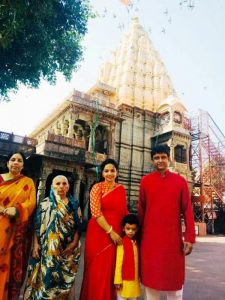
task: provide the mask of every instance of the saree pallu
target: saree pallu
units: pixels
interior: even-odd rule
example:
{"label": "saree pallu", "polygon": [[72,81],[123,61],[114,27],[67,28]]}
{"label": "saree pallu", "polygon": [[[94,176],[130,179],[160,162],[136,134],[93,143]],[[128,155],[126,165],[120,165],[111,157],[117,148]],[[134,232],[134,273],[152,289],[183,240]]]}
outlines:
{"label": "saree pallu", "polygon": [[12,219],[0,214],[0,290],[0,300],[17,300],[23,283],[26,272],[27,263],[29,255],[31,240],[31,222],[30,217],[36,205],[36,196],[33,180],[25,176],[21,175],[15,179],[4,181],[0,175],[0,205],[6,208],[11,207],[17,207],[18,214]]}
{"label": "saree pallu", "polygon": [[72,240],[78,225],[74,216],[77,212],[78,204],[76,206],[74,200],[70,195],[70,202],[66,205],[59,199],[53,198],[47,198],[42,201],[37,209],[34,220],[35,232],[39,241],[40,251],[40,259],[35,259],[31,257],[29,261],[28,272],[28,277],[24,294],[24,299],[34,300],[43,299],[59,300],[67,298],[74,282],[80,259],[80,243],[70,256],[62,256],[61,253]]}
{"label": "saree pallu", "polygon": [[[84,270],[83,279],[80,297],[80,300],[116,300],[116,294],[114,286],[115,258],[116,258],[116,247],[107,233],[101,228],[93,217],[92,217],[89,222],[87,230],[85,242],[84,265]],[[127,213],[126,196],[124,187],[120,185],[112,191],[101,198],[101,210],[103,215],[109,224],[113,226],[113,230],[121,235],[121,220]]]}

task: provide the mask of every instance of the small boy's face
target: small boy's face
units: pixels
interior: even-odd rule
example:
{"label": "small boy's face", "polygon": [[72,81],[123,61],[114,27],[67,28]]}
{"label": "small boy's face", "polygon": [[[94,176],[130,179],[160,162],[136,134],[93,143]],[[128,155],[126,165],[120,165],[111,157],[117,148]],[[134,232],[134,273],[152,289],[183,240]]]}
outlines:
{"label": "small boy's face", "polygon": [[126,236],[130,238],[131,239],[133,239],[138,229],[136,224],[129,224],[127,222],[123,228],[124,233],[125,231]]}

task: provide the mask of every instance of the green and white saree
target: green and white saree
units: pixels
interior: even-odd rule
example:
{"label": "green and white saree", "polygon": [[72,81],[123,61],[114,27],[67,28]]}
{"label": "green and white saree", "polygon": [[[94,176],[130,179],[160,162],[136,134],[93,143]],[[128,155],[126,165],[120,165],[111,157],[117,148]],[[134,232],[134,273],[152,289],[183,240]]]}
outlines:
{"label": "green and white saree", "polygon": [[31,257],[29,261],[27,282],[24,294],[24,300],[32,300],[47,299],[56,300],[67,299],[75,279],[80,259],[80,244],[74,249],[73,253],[67,256],[62,256],[61,253],[73,239],[76,230],[79,230],[81,218],[78,215],[78,201],[69,194],[67,196],[69,200],[68,204],[66,206],[61,199],[55,196],[53,190],[50,191],[50,196],[41,201],[37,208],[34,219],[34,224],[35,232],[39,242],[40,248],[40,259],[35,259]]}

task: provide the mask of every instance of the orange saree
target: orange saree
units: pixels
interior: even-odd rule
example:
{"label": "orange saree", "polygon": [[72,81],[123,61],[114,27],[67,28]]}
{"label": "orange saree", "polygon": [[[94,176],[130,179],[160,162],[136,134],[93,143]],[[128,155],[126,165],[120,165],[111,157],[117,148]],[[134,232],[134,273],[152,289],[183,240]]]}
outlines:
{"label": "orange saree", "polygon": [[12,207],[17,207],[17,214],[14,218],[10,218],[0,213],[0,293],[0,300],[17,300],[19,296],[21,286],[22,286],[26,271],[26,266],[29,253],[29,247],[31,239],[29,239],[30,230],[29,229],[29,219],[36,205],[36,198],[35,187],[32,179],[22,175],[14,179],[4,181],[0,174],[0,205],[5,208]]}

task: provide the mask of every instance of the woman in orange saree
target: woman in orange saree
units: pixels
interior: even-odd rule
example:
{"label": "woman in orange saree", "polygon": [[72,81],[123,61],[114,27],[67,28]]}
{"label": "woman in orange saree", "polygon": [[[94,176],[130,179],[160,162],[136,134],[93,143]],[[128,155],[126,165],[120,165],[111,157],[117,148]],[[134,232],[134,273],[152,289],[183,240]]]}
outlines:
{"label": "woman in orange saree", "polygon": [[31,239],[29,239],[29,219],[36,205],[35,187],[32,179],[21,174],[23,168],[25,163],[25,156],[20,152],[15,152],[8,155],[7,162],[8,173],[2,174],[0,176],[0,284],[0,300],[18,300],[20,291],[26,273],[26,269],[29,252],[29,248]]}
{"label": "woman in orange saree", "polygon": [[116,294],[114,284],[115,261],[116,255],[116,245],[122,243],[121,234],[121,219],[128,213],[126,201],[126,194],[123,186],[115,182],[117,175],[118,165],[113,159],[108,159],[101,164],[101,174],[104,179],[105,180],[94,185],[90,194],[90,204],[92,217],[89,222],[86,234],[84,260],[84,269],[83,280],[81,289],[80,300],[112,300],[116,299]]}

